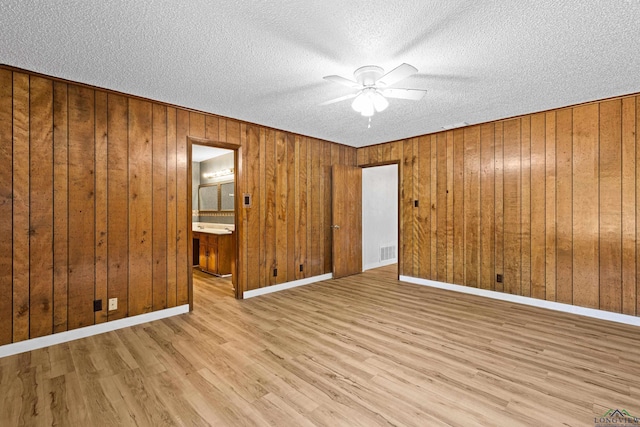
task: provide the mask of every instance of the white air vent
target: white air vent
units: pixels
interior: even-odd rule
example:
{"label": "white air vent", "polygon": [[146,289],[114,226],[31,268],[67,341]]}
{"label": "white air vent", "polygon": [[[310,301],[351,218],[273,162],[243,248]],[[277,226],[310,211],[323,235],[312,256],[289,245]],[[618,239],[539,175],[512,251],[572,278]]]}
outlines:
{"label": "white air vent", "polygon": [[396,246],[394,245],[390,245],[388,246],[381,246],[380,249],[380,261],[382,261],[391,260],[396,258]]}

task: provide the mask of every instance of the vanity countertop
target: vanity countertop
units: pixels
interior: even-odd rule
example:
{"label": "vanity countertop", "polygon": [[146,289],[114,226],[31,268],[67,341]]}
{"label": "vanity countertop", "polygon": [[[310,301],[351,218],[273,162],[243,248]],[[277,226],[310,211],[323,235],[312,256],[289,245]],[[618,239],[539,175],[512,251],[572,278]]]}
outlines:
{"label": "vanity countertop", "polygon": [[192,231],[195,232],[222,235],[232,234],[234,230],[235,226],[230,224],[225,224],[203,223],[192,223]]}

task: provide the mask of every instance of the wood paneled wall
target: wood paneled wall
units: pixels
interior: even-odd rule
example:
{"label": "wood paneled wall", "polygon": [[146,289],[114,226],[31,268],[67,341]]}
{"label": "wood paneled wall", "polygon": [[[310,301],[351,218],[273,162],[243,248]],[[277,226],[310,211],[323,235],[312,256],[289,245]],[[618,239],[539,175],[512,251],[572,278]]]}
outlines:
{"label": "wood paneled wall", "polygon": [[[237,228],[240,240],[239,288],[246,290],[330,272],[330,166],[335,163],[356,164],[356,149],[120,94],[57,80],[0,66],[0,345],[189,303],[188,239],[192,213],[188,202],[188,137],[228,143],[239,146],[238,193],[252,193],[254,206],[239,211]],[[107,298],[118,298],[118,310],[107,312]],[[102,310],[94,313],[93,300],[102,299]]]}
{"label": "wood paneled wall", "polygon": [[[244,232],[241,236],[243,252],[241,257],[240,274],[246,284],[244,290],[250,290],[332,272],[331,245],[331,167],[335,164],[356,165],[356,149],[354,148],[254,125],[243,125],[241,126],[242,150],[242,176],[241,187],[252,196],[252,207],[240,209]],[[277,268],[277,276],[273,273]]]}
{"label": "wood paneled wall", "polygon": [[[540,113],[358,149],[358,165],[368,165],[400,161],[401,200],[400,209],[400,274],[632,315],[640,315],[640,288],[637,274],[640,213],[636,197],[640,184],[640,153],[636,128],[640,114],[640,97],[628,96]],[[496,274],[503,274],[503,282],[497,282]],[[414,200],[419,200],[419,206],[414,208]]]}

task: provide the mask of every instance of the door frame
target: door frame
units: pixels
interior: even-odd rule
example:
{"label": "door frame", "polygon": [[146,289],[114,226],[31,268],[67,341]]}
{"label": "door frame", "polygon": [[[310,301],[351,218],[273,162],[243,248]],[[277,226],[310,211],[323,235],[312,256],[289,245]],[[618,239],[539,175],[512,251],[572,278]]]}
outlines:
{"label": "door frame", "polygon": [[399,281],[400,275],[400,268],[402,261],[402,257],[403,253],[402,248],[402,244],[401,221],[403,209],[402,203],[401,190],[402,165],[400,160],[392,160],[388,161],[379,162],[357,165],[363,169],[382,166],[397,165],[397,172],[398,176],[397,185],[398,210],[397,251],[397,278]]}
{"label": "door frame", "polygon": [[208,139],[187,136],[187,203],[189,223],[191,226],[187,227],[188,251],[188,290],[190,311],[193,311],[193,250],[192,209],[193,204],[192,197],[192,146],[193,144],[226,149],[234,152],[234,212],[235,244],[235,260],[232,273],[235,280],[234,286],[236,299],[242,299],[241,281],[238,275],[238,271],[240,246],[239,235],[241,234],[242,222],[238,220],[240,209],[241,197],[237,197],[239,186],[239,157],[241,154],[241,147],[235,144]]}

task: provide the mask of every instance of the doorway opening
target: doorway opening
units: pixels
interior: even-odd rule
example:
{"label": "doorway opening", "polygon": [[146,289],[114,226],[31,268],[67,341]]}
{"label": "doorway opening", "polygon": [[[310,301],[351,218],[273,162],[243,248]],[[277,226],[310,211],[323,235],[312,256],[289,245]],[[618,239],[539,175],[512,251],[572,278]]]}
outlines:
{"label": "doorway opening", "polygon": [[192,218],[190,255],[191,267],[191,295],[202,295],[217,300],[221,298],[237,298],[237,243],[236,182],[237,150],[228,148],[215,142],[190,140],[189,148],[191,157],[190,166],[191,173],[190,190]]}
{"label": "doorway opening", "polygon": [[387,165],[367,167],[363,167],[362,174],[362,249],[363,271],[380,268],[387,270],[395,269],[396,274],[398,274],[399,246],[399,167],[397,163]]}

